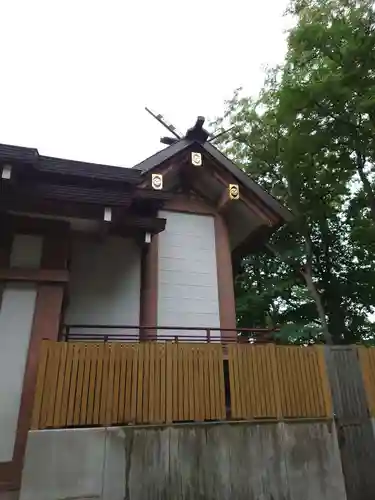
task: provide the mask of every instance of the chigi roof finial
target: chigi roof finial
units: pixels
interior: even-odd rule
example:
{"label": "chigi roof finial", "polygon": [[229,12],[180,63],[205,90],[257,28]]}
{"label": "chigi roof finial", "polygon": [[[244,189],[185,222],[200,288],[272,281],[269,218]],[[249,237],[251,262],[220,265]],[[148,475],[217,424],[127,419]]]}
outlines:
{"label": "chigi roof finial", "polygon": [[212,142],[213,140],[229,131],[232,127],[230,129],[222,131],[213,137],[203,126],[205,121],[205,117],[199,115],[193,127],[189,128],[184,136],[170,123],[160,114],[156,114],[147,107],[145,107],[145,110],[167,129],[171,133],[175,136],[173,137],[163,137],[160,139],[161,143],[168,145],[174,144],[182,139],[186,139],[194,141],[203,144],[207,141]]}

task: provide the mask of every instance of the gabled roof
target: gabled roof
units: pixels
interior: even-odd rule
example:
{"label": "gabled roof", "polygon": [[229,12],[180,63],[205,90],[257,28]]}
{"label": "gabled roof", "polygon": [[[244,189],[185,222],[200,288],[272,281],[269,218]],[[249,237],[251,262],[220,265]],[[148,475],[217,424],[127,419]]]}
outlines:
{"label": "gabled roof", "polygon": [[184,138],[141,162],[132,168],[141,171],[144,175],[157,168],[163,163],[169,160],[176,155],[185,151],[191,150],[202,151],[208,155],[232,175],[246,189],[252,192],[281,217],[285,221],[292,220],[293,216],[291,212],[281,204],[271,195],[265,191],[248,175],[215,147],[208,142],[200,143],[194,140]]}
{"label": "gabled roof", "polygon": [[[256,197],[276,215],[280,224],[293,218],[291,212],[283,206],[271,195],[265,191],[248,175],[223,154],[207,140],[208,134],[202,127],[204,119],[198,118],[196,125],[188,131],[184,137],[177,140],[169,146],[131,168],[125,168],[49,157],[40,155],[37,149],[0,144],[0,163],[10,162],[19,165],[22,172],[24,166],[29,166],[33,171],[42,174],[47,178],[52,174],[56,175],[56,180],[52,182],[54,186],[54,193],[59,196],[66,195],[65,191],[72,190],[72,186],[60,186],[59,176],[66,176],[71,180],[70,184],[74,184],[82,178],[82,184],[85,179],[93,179],[97,188],[94,193],[93,186],[90,187],[90,202],[93,195],[99,200],[114,201],[113,196],[99,196],[108,188],[117,190],[142,188],[142,183],[147,173],[185,152],[193,151],[200,152],[209,159],[211,163],[228,172],[231,177],[241,185],[241,189],[250,197]],[[82,186],[79,193],[83,198]],[[118,195],[115,202],[118,203]]]}

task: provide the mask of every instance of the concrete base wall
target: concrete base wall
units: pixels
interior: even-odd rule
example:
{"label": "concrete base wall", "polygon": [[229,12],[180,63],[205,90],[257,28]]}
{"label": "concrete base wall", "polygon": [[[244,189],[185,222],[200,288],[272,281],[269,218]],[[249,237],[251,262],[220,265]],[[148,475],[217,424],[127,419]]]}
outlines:
{"label": "concrete base wall", "polygon": [[20,500],[86,500],[90,499],[109,500],[173,500],[177,499],[194,500],[204,499],[221,500],[234,499],[292,500],[345,500],[346,496],[335,429],[332,423],[264,424],[242,424],[192,425],[157,428],[142,428],[138,427],[34,431],[30,431],[25,461]]}
{"label": "concrete base wall", "polygon": [[5,492],[0,492],[0,500],[19,500],[19,491],[7,491]]}

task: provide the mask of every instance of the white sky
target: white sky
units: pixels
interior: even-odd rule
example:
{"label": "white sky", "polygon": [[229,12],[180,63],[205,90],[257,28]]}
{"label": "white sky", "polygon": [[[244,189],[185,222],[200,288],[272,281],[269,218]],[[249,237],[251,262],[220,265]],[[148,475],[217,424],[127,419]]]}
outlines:
{"label": "white sky", "polygon": [[247,94],[256,94],[262,85],[265,66],[280,62],[284,56],[286,19],[282,17],[287,0],[208,0],[181,2],[166,0],[101,0],[0,0],[0,143],[37,147],[40,154],[115,165],[130,166],[161,149],[160,136],[169,133],[143,110],[146,105],[162,114],[183,132],[192,125],[199,114],[212,118],[222,113],[225,100],[231,97],[235,88],[243,85]]}

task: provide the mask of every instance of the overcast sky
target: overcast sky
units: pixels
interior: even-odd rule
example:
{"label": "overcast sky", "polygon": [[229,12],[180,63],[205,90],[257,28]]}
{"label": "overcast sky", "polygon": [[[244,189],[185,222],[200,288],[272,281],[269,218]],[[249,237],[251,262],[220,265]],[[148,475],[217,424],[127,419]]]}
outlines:
{"label": "overcast sky", "polygon": [[101,0],[0,0],[0,45],[1,49],[0,98],[0,143],[36,147],[41,154],[114,165],[131,166],[162,148],[158,139],[167,132],[144,111],[145,104],[162,114],[184,133],[199,114],[211,118],[222,113],[225,99],[230,98],[235,88],[243,86],[248,94],[256,95],[263,81],[264,67],[281,61],[285,51],[285,35],[286,21],[282,16],[287,4],[287,0],[192,0],[185,2],[166,0]]}

